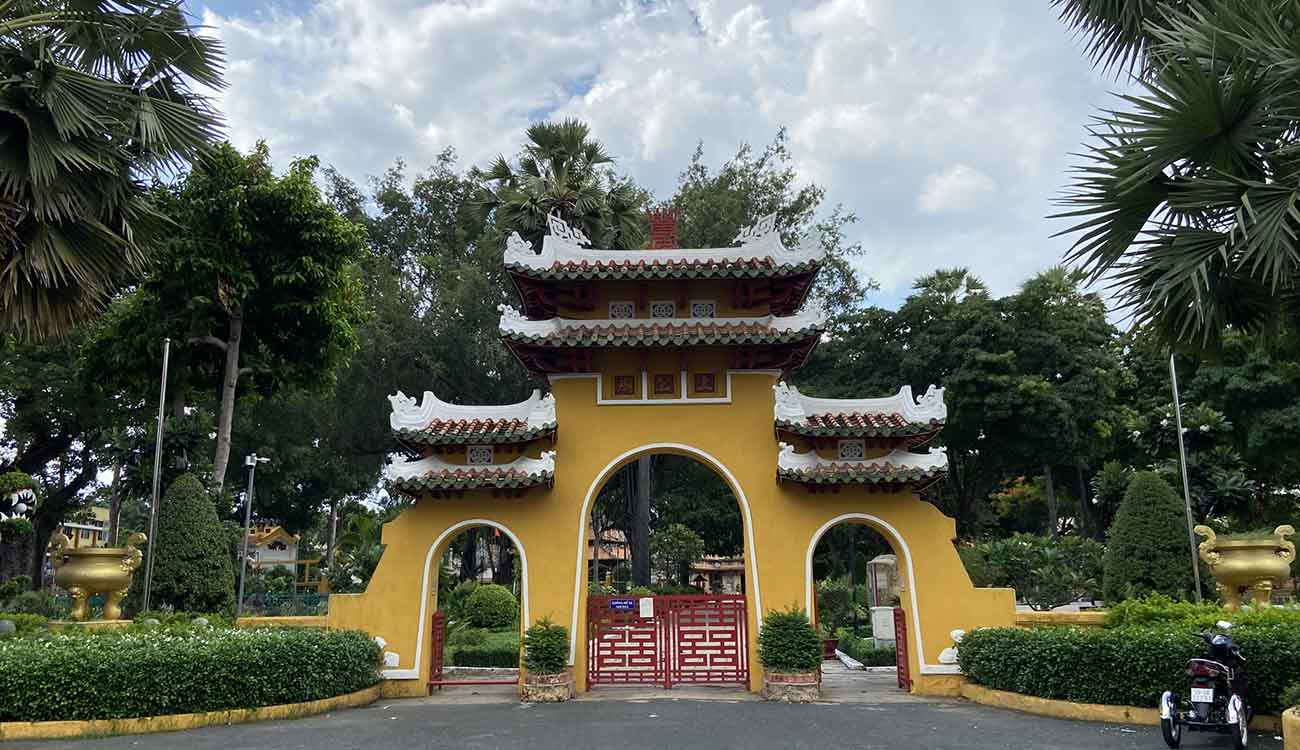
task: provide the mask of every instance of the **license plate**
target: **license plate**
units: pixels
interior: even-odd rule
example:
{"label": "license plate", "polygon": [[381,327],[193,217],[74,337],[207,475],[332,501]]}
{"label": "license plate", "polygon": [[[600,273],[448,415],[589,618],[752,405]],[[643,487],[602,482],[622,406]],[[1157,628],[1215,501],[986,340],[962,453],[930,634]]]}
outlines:
{"label": "license plate", "polygon": [[1214,703],[1214,690],[1211,688],[1191,688],[1191,695],[1190,700],[1194,703]]}

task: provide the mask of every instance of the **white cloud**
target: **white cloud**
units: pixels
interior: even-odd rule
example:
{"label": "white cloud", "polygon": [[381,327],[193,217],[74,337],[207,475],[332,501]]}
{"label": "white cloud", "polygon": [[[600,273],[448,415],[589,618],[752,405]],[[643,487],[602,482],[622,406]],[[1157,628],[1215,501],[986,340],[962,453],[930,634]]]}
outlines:
{"label": "white cloud", "polygon": [[956,164],[940,172],[932,173],[925,177],[917,202],[920,212],[930,215],[968,211],[985,205],[995,194],[997,186],[994,180],[984,173],[965,164]]}
{"label": "white cloud", "polygon": [[1014,0],[803,0],[483,0],[449,3],[413,0],[191,0],[209,3],[204,19],[227,44],[229,88],[220,94],[232,140],[244,147],[265,139],[279,161],[312,152],[356,179],[380,173],[399,156],[418,169],[448,145],[473,164],[516,151],[529,122],[545,117],[581,116],[633,177],[662,196],[669,194],[698,142],[715,164],[743,143],[763,144],[786,125],[800,174],[825,186],[829,200],[859,214],[854,237],[869,249],[862,269],[882,282],[881,303],[897,300],[915,277],[941,266],[967,264],[997,292],[1007,292],[1029,275],[1059,260],[1065,241],[1049,237],[1063,227],[1045,219],[1092,106],[1104,102],[1108,83],[1095,75],[1047,4]]}

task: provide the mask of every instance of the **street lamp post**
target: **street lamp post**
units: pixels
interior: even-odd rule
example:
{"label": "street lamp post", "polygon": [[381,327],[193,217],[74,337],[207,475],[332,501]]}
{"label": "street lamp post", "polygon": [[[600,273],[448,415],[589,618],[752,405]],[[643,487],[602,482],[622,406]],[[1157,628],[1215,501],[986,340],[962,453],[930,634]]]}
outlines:
{"label": "street lamp post", "polygon": [[248,483],[246,494],[241,561],[236,609],[236,620],[242,615],[248,552],[248,544],[251,520],[251,512],[253,500],[255,470],[257,464],[269,462],[270,458],[260,457],[255,453],[246,456],[245,465],[249,468]]}
{"label": "street lamp post", "polygon": [[1172,388],[1181,474],[1185,506],[1185,511],[1191,555],[1191,560],[1195,589],[1195,598],[1197,603],[1201,603],[1202,599],[1200,575],[1196,544],[1194,532],[1194,520],[1191,505],[1186,453],[1184,441],[1180,397],[1178,388],[1177,373],[1174,355],[1171,351],[1170,362],[1171,384]]}

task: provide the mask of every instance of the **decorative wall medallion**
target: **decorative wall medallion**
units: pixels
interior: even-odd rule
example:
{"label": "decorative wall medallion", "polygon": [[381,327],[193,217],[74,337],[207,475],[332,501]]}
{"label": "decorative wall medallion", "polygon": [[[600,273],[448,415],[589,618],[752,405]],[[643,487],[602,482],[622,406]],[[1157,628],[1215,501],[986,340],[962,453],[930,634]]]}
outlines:
{"label": "decorative wall medallion", "polygon": [[609,303],[609,313],[608,317],[611,319],[630,319],[635,318],[635,303],[632,301],[614,301]]}
{"label": "decorative wall medallion", "polygon": [[650,318],[672,318],[676,317],[676,305],[674,301],[652,301],[650,305]]}
{"label": "decorative wall medallion", "polygon": [[842,460],[860,460],[865,458],[865,442],[862,440],[838,440],[838,458]]}
{"label": "decorative wall medallion", "polygon": [[694,376],[694,391],[697,393],[707,393],[709,394],[716,393],[716,375],[712,373],[696,373]]}
{"label": "decorative wall medallion", "polygon": [[653,391],[655,395],[674,395],[676,392],[676,376],[672,374],[655,374],[653,378]]}
{"label": "decorative wall medallion", "polygon": [[716,315],[716,302],[711,300],[697,300],[691,302],[691,317],[696,318],[714,318]]}
{"label": "decorative wall medallion", "polygon": [[614,395],[619,396],[631,396],[636,394],[635,381],[635,376],[631,375],[614,375]]}
{"label": "decorative wall medallion", "polygon": [[467,447],[467,464],[472,465],[489,465],[494,463],[494,446],[490,445],[472,445]]}

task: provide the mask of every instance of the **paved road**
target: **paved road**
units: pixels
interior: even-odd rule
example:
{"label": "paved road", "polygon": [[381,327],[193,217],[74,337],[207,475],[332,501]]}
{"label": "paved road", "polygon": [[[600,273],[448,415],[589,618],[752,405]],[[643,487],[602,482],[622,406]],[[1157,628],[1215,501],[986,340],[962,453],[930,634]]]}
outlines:
{"label": "paved road", "polygon": [[[772,748],[822,750],[854,750],[923,748],[929,750],[991,750],[995,748],[1157,750],[1164,747],[1157,730],[1054,720],[994,709],[959,701],[903,701],[877,704],[861,702],[804,706],[767,704],[749,699],[586,699],[558,705],[520,705],[486,697],[481,700],[399,700],[307,719],[75,742],[5,743],[7,748],[99,750],[426,750],[453,748],[457,750],[574,750],[587,748],[700,750]],[[1202,735],[1186,738],[1183,748],[1230,748],[1227,737]],[[1252,747],[1274,750],[1282,746],[1272,738],[1252,737]]]}

